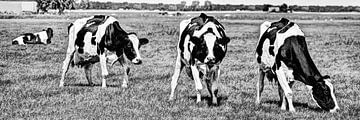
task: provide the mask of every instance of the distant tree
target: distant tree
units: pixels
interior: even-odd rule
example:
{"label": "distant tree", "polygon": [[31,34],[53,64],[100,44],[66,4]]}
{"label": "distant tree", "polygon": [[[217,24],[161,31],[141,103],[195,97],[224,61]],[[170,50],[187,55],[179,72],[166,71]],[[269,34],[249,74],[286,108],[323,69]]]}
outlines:
{"label": "distant tree", "polygon": [[36,0],[37,4],[37,13],[41,13],[40,12],[41,9],[42,13],[45,13],[49,11],[47,10],[51,7],[55,8],[53,9],[58,9],[58,14],[64,14],[64,10],[67,8],[68,9],[75,7],[74,6],[75,1],[73,0]]}
{"label": "distant tree", "polygon": [[280,12],[287,12],[288,10],[288,8],[287,3],[286,5],[285,3],[281,5],[279,9],[280,9]]}

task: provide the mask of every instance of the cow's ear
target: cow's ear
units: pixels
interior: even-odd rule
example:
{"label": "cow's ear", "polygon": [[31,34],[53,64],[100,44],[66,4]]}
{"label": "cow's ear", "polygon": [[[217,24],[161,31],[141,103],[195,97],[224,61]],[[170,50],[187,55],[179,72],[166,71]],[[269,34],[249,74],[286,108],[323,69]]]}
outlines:
{"label": "cow's ear", "polygon": [[229,43],[230,42],[230,38],[229,37],[225,37],[221,39],[220,38],[219,43],[225,45]]}
{"label": "cow's ear", "polygon": [[140,38],[139,41],[140,45],[144,45],[150,42],[149,41],[147,38]]}

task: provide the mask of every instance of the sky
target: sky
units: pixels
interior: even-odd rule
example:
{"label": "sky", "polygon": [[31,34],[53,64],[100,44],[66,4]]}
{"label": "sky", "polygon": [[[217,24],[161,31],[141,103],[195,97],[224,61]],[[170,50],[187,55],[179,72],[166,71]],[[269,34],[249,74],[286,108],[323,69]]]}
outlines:
{"label": "sky", "polygon": [[[270,4],[275,5],[280,5],[284,3],[288,4],[289,5],[318,5],[322,6],[329,5],[333,5],[352,6],[360,6],[360,0],[209,0],[214,4],[235,4],[254,5]],[[139,3],[156,3],[175,4],[180,3],[180,1],[185,1],[189,4],[190,4],[192,3],[190,2],[194,0],[90,0],[90,1],[94,1],[107,2],[107,1],[114,2],[120,2]],[[205,0],[199,0],[201,5]]]}

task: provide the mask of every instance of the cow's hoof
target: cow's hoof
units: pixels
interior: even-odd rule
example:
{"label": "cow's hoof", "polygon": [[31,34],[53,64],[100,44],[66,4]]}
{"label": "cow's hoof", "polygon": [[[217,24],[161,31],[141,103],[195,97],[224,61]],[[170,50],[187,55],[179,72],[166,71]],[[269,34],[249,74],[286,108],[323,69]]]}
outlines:
{"label": "cow's hoof", "polygon": [[59,87],[64,87],[64,85],[65,84],[61,83],[60,82]]}
{"label": "cow's hoof", "polygon": [[122,84],[122,86],[120,87],[126,88],[129,86],[126,84]]}
{"label": "cow's hoof", "polygon": [[174,97],[169,97],[169,101],[174,101]]}
{"label": "cow's hoof", "polygon": [[286,110],[286,107],[282,106],[281,107],[280,109],[282,110]]}
{"label": "cow's hoof", "polygon": [[106,88],[107,86],[106,85],[102,85],[102,88]]}
{"label": "cow's hoof", "polygon": [[255,103],[256,105],[260,105],[260,100],[256,100]]}

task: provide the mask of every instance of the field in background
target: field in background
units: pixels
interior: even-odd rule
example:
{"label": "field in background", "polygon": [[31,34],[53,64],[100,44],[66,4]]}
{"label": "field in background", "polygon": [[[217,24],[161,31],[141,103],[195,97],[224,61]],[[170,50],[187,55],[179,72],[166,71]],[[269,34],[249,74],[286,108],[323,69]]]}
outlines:
{"label": "field in background", "polygon": [[[111,13],[88,12],[84,13],[73,13],[63,16],[42,15],[28,16],[14,16],[18,19],[0,19],[0,118],[57,118],[70,119],[149,118],[153,119],[160,118],[168,119],[173,118],[198,119],[202,118],[233,119],[284,119],[289,118],[312,119],[358,119],[360,115],[360,66],[360,21],[360,14],[277,14],[255,13],[213,13],[225,27],[227,34],[231,39],[226,57],[222,64],[222,73],[220,77],[220,106],[208,106],[209,95],[206,89],[202,90],[203,100],[200,104],[195,104],[196,98],[194,82],[185,74],[181,75],[175,101],[168,101],[170,90],[170,79],[173,72],[179,31],[178,25],[181,20],[197,15],[197,13],[188,13],[182,16],[162,16],[155,13]],[[296,82],[293,89],[294,93],[294,105],[297,112],[293,113],[282,111],[278,105],[279,98],[277,94],[277,86],[267,81],[263,95],[261,105],[255,105],[255,86],[258,77],[254,51],[259,36],[258,29],[260,24],[265,20],[274,21],[282,17],[286,17],[297,22],[305,33],[309,51],[315,63],[323,75],[330,75],[336,89],[335,93],[341,109],[338,113],[328,113],[318,108],[311,98],[304,84]],[[133,65],[130,74],[129,88],[121,88],[122,76],[122,70],[117,64],[109,68],[108,88],[101,88],[100,69],[98,63],[93,70],[93,82],[98,85],[94,87],[88,87],[82,68],[70,68],[65,80],[66,87],[58,88],[62,64],[67,46],[67,25],[77,18],[89,16],[95,14],[104,14],[111,15],[119,19],[122,27],[129,32],[137,32],[138,36],[148,38],[151,42],[140,49],[144,60],[142,65]],[[38,31],[48,27],[54,28],[53,44],[45,45],[11,46],[11,40],[23,33]]]}

